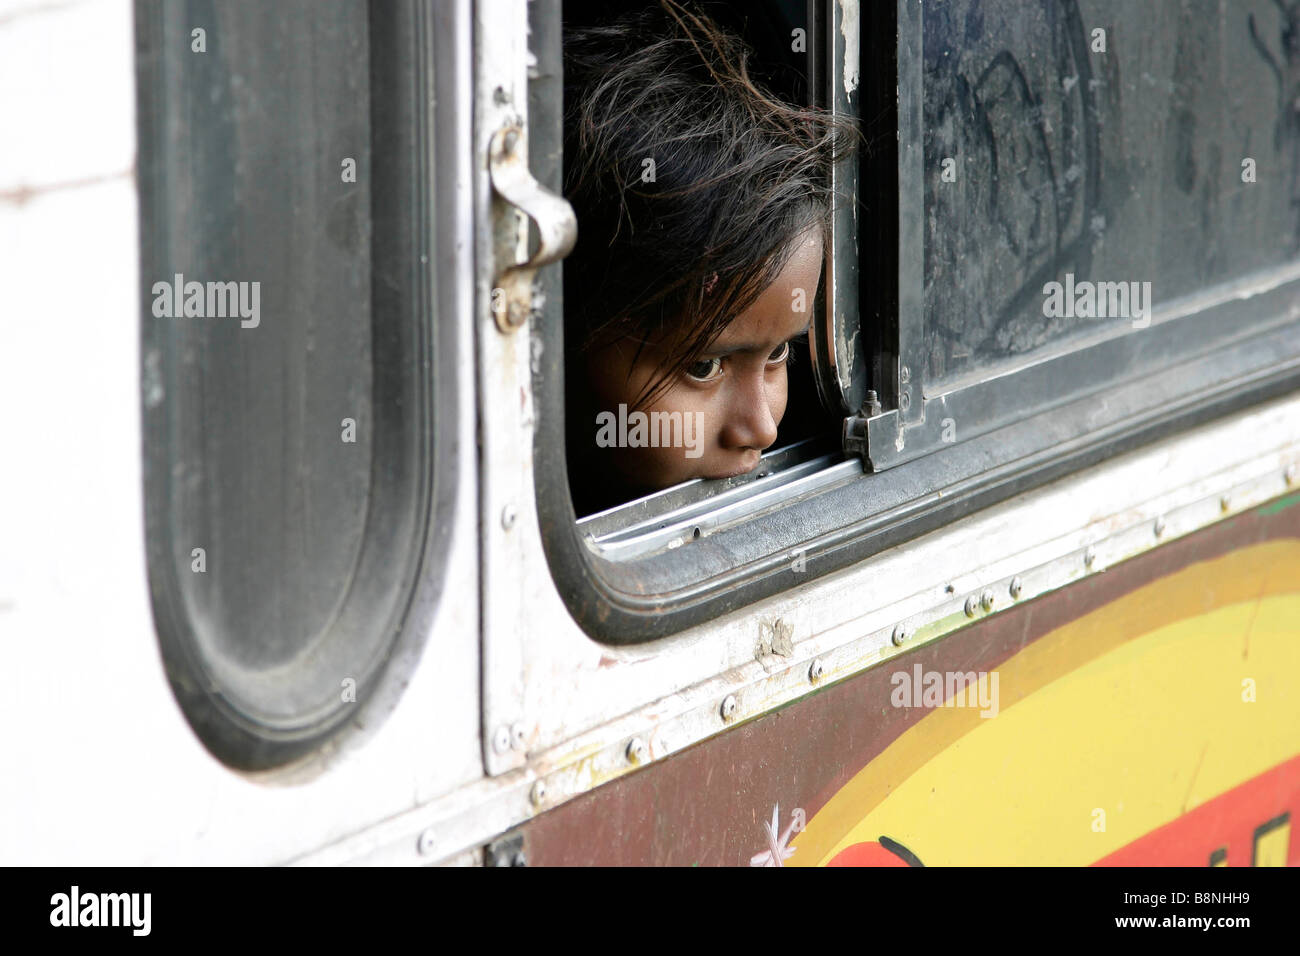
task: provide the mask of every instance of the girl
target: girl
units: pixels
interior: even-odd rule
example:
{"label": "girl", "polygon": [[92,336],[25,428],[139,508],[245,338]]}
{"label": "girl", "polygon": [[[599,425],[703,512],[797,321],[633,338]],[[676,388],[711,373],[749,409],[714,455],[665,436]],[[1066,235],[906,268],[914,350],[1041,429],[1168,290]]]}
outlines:
{"label": "girl", "polygon": [[[655,8],[565,36],[566,194],[578,215],[578,242],[565,264],[569,471],[579,514],[694,478],[728,478],[751,471],[774,440],[787,404],[787,366],[793,342],[806,334],[821,273],[830,213],[830,170],[854,133],[826,113],[782,102],[749,77],[747,47],[707,17],[664,0]],[[638,412],[652,428],[610,428],[611,421],[636,423]]]}

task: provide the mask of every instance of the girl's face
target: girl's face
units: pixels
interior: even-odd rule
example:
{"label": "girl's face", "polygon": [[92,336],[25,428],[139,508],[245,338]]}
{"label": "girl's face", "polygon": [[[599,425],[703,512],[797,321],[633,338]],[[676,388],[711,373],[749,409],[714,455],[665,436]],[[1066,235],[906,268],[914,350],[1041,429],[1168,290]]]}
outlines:
{"label": "girl's face", "polygon": [[[773,443],[788,401],[786,365],[791,341],[806,332],[822,266],[821,231],[812,228],[795,241],[795,250],[772,284],[712,342],[702,359],[674,378],[654,402],[638,410],[646,414],[645,429],[638,435],[632,405],[666,356],[651,345],[644,346],[634,362],[636,344],[617,343],[591,353],[586,367],[595,398],[598,422],[607,426],[596,440],[613,465],[631,487],[652,491],[695,478],[727,478],[754,470],[762,452]],[[641,435],[667,435],[671,412],[683,423],[670,444],[666,439],[653,448]],[[624,406],[625,428],[620,423],[620,405]]]}

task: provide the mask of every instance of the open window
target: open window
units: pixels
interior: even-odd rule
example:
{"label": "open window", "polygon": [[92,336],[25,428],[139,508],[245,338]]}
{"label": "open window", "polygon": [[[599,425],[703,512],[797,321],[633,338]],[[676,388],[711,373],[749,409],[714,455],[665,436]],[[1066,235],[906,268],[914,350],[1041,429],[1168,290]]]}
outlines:
{"label": "open window", "polygon": [[[578,245],[565,262],[566,402],[569,481],[578,517],[619,509],[654,488],[674,487],[676,499],[699,500],[737,489],[703,477],[750,469],[761,446],[770,458],[757,471],[770,473],[781,463],[817,458],[837,445],[839,405],[820,402],[810,355],[826,351],[811,341],[825,329],[829,283],[847,281],[832,258],[818,251],[832,239],[819,211],[831,206],[829,177],[820,166],[832,140],[808,107],[824,105],[817,93],[808,31],[824,31],[824,23],[810,25],[806,0],[689,4],[663,11],[657,4],[564,2],[566,196],[577,207]],[[748,263],[799,258],[792,247],[804,252],[807,263],[791,262],[761,296],[755,293],[721,315],[728,323],[698,368],[713,369],[700,387],[685,370],[665,367],[672,350],[653,348],[646,329],[669,317],[704,309],[688,327],[693,333],[710,321],[707,302],[728,296],[728,277]],[[729,341],[752,343],[767,335],[754,360],[769,359],[764,394],[747,387],[743,401],[733,399],[732,380],[762,364],[729,354]],[[632,328],[619,327],[617,344],[596,349],[583,333],[626,313],[637,316]],[[640,377],[671,371],[669,400],[638,405]],[[637,449],[619,461],[599,449],[611,444]],[[707,282],[708,261],[725,264]],[[622,364],[634,352],[633,370],[624,378]],[[815,163],[809,145],[824,135]],[[747,47],[743,55],[729,46],[733,37]],[[771,416],[743,414],[768,405]],[[809,126],[801,136],[781,124]],[[849,149],[847,126],[836,140]],[[753,122],[756,112],[772,122]]]}
{"label": "open window", "polygon": [[[867,147],[834,173],[839,206],[811,341],[818,423],[801,442],[774,446],[754,472],[726,481],[693,481],[593,515],[575,515],[565,493],[562,412],[558,267],[543,273],[548,313],[536,330],[534,381],[542,411],[537,435],[538,507],[552,569],[574,616],[598,639],[626,643],[666,635],[862,559],[1016,493],[1183,427],[1295,388],[1300,381],[1300,223],[1296,210],[1299,143],[1287,81],[1287,24],[1277,5],[1260,0],[1224,14],[1215,3],[1082,3],[1075,0],[973,0],[813,3],[804,12],[810,99],[860,121]],[[552,188],[559,188],[558,113],[535,84],[533,155],[551,157]],[[544,74],[561,62],[555,37],[539,54]],[[549,7],[534,3],[534,23]]]}

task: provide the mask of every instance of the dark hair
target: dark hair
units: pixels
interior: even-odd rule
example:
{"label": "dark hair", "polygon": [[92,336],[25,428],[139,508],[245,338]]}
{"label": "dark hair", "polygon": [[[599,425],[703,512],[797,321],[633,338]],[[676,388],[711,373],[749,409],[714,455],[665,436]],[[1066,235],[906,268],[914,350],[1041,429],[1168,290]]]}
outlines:
{"label": "dark hair", "polygon": [[[702,13],[662,0],[657,7],[565,35],[565,130],[566,194],[578,217],[578,241],[566,264],[566,337],[571,351],[599,347],[624,338],[662,343],[667,357],[636,403],[649,402],[771,284],[788,259],[795,239],[810,227],[820,227],[824,240],[831,208],[830,166],[854,145],[855,128],[821,110],[795,106],[777,99],[748,75],[749,48]],[[643,177],[653,161],[654,177]]]}

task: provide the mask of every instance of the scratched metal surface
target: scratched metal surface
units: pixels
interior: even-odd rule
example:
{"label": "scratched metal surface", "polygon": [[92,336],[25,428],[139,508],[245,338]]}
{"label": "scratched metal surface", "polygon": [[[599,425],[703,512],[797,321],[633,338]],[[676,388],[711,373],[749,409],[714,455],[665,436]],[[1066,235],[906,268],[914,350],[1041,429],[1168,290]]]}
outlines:
{"label": "scratched metal surface", "polygon": [[[766,824],[777,806],[783,831],[796,807],[810,819],[860,770],[926,714],[925,709],[890,707],[892,667],[877,667],[618,780],[539,816],[521,828],[528,865],[717,865],[748,866],[767,846]],[[924,671],[993,671],[1018,652],[1063,625],[1181,569],[1266,540],[1300,537],[1300,506],[1280,507],[1275,503],[1181,539],[998,616],[982,621],[896,660],[902,666],[921,665]]]}
{"label": "scratched metal surface", "polygon": [[[1297,177],[1300,173],[1300,48],[1292,41],[1300,9],[1296,0],[1148,0],[953,0],[924,5],[925,293],[926,383],[954,378],[986,364],[1015,359],[1115,320],[1044,317],[1043,285],[1072,273],[1078,281],[1150,281],[1156,304],[1293,259],[1300,245]],[[1242,161],[1255,160],[1255,183],[1242,182]],[[955,182],[940,179],[945,158],[955,159]],[[1105,51],[1099,51],[1097,30],[1104,30]]]}

